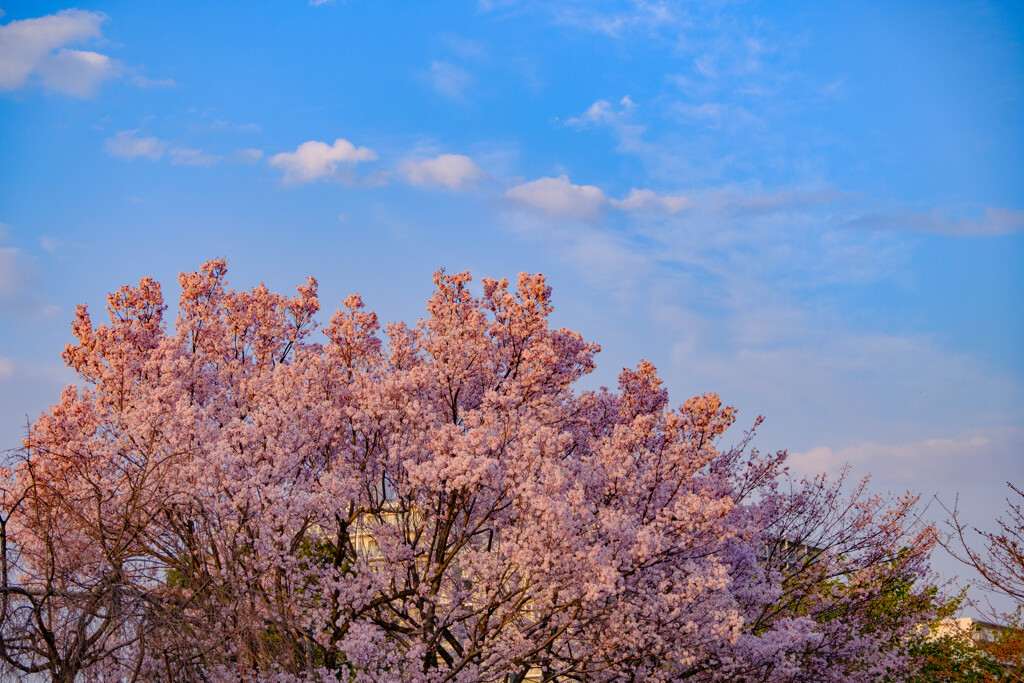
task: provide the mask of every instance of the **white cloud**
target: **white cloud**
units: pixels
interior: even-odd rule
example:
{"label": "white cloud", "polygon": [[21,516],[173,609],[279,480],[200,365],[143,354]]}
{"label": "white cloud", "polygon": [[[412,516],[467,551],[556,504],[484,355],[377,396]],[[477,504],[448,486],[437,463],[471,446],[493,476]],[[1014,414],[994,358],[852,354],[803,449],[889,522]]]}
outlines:
{"label": "white cloud", "polygon": [[601,211],[609,208],[629,212],[637,211],[675,214],[691,206],[689,198],[679,195],[661,195],[649,189],[631,189],[630,194],[623,199],[608,198],[599,187],[587,185],[576,185],[570,182],[567,176],[563,175],[556,178],[544,178],[514,186],[506,191],[506,196],[518,203],[540,211],[556,218],[571,218],[591,220],[597,217]]}
{"label": "white cloud", "polygon": [[133,130],[121,131],[105,141],[105,150],[109,155],[130,159],[141,157],[156,161],[162,157],[167,147],[167,143],[155,137],[136,137],[137,129]]}
{"label": "white cloud", "polygon": [[419,161],[412,159],[406,159],[399,166],[399,170],[403,174],[410,184],[420,186],[442,186],[451,189],[459,189],[483,179],[486,175],[469,156],[455,154],[441,154],[435,158]]}
{"label": "white cloud", "polygon": [[44,88],[76,97],[86,98],[92,96],[100,83],[118,74],[120,70],[120,63],[96,52],[62,49],[40,64],[37,72]]}
{"label": "white cloud", "polygon": [[659,195],[648,189],[638,189],[634,188],[626,198],[621,200],[611,199],[610,203],[615,208],[626,211],[649,211],[671,213],[676,213],[690,206],[690,201],[687,197],[676,195]]}
{"label": "white cloud", "polygon": [[14,369],[14,364],[12,360],[8,358],[0,356],[0,377],[8,377],[13,375]]}
{"label": "white cloud", "polygon": [[607,199],[600,188],[590,185],[574,185],[565,174],[556,178],[548,177],[528,182],[509,188],[505,196],[520,204],[545,213],[557,218],[573,218],[587,220],[595,219],[607,203]]}
{"label": "white cloud", "polygon": [[312,182],[321,178],[347,179],[347,175],[339,167],[339,163],[350,167],[360,162],[373,161],[378,158],[376,153],[368,147],[356,147],[344,138],[338,138],[332,146],[320,141],[307,141],[298,146],[295,152],[277,154],[270,158],[268,163],[273,167],[281,169],[284,173],[284,183],[289,184],[298,184]]}
{"label": "white cloud", "polygon": [[0,90],[16,90],[32,83],[37,83],[50,90],[78,97],[91,97],[99,83],[118,74],[121,64],[105,55],[94,52],[69,49],[64,47],[101,37],[100,26],[107,17],[102,13],[71,9],[42,17],[13,21],[0,27]]}
{"label": "white cloud", "polygon": [[263,157],[264,153],[262,150],[253,148],[238,149],[234,154],[233,157],[236,163],[249,164],[257,163]]}
{"label": "white cloud", "polygon": [[634,106],[632,99],[627,95],[620,100],[618,109],[609,100],[601,99],[597,100],[585,111],[580,116],[570,118],[565,122],[569,125],[583,127],[590,124],[599,124],[612,125],[618,123]]}
{"label": "white cloud", "polygon": [[464,68],[446,62],[434,60],[431,65],[428,75],[429,81],[438,92],[447,99],[459,102],[465,102],[467,89],[472,86],[475,80],[472,74]]}
{"label": "white cloud", "polygon": [[175,147],[170,150],[171,163],[177,165],[200,166],[209,166],[221,160],[221,157],[204,153],[201,149],[197,149],[180,147]]}

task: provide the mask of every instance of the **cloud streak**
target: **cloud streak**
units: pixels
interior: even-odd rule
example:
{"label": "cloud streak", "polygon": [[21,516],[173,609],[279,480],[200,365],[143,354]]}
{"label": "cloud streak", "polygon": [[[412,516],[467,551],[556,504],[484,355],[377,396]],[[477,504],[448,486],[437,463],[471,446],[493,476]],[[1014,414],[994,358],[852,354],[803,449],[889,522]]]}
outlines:
{"label": "cloud streak", "polygon": [[865,214],[847,222],[846,227],[874,230],[910,231],[932,233],[956,237],[985,237],[1014,234],[1024,231],[1024,211],[993,207],[988,207],[982,219],[952,218],[946,212],[938,209],[925,213],[919,213],[906,211],[894,212],[874,212]]}

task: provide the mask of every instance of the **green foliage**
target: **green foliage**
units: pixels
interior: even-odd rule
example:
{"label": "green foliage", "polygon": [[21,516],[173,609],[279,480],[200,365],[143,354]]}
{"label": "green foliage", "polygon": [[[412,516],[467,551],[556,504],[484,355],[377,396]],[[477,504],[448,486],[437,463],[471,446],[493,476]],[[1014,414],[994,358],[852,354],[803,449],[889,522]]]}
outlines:
{"label": "green foliage", "polygon": [[940,624],[946,619],[952,618],[961,607],[965,599],[965,592],[961,592],[956,598],[936,603],[938,608],[937,616],[930,626],[931,637],[923,637],[913,649],[923,665],[915,678],[910,679],[911,683],[1012,683],[1022,681],[1019,668],[998,655],[998,648],[1013,649],[1012,641],[1021,637],[1016,629],[1010,628],[999,635],[994,646],[973,641],[970,634],[954,629],[941,629]]}
{"label": "green foliage", "polygon": [[911,681],[918,683],[948,682],[953,683],[1000,683],[1020,680],[1013,671],[1005,668],[995,661],[983,650],[975,646],[969,639],[958,633],[923,642],[916,650],[922,659],[923,665],[918,675]]}

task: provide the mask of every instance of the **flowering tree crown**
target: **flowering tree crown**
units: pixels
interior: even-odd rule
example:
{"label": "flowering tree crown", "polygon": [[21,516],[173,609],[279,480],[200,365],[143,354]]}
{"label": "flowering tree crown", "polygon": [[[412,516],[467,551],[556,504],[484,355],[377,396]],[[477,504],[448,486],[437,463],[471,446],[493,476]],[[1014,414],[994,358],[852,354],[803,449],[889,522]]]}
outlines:
{"label": "flowering tree crown", "polygon": [[[12,672],[47,672],[60,681],[81,675],[170,679],[417,681],[639,680],[876,681],[913,670],[909,642],[932,603],[919,582],[932,541],[930,529],[912,530],[912,497],[888,500],[822,477],[792,482],[785,471],[785,453],[763,455],[750,447],[751,431],[729,448],[720,443],[736,414],[711,393],[673,407],[651,363],[621,371],[618,390],[576,391],[573,383],[592,370],[598,347],[571,330],[550,328],[551,292],[542,275],[521,274],[517,286],[485,278],[481,297],[471,294],[469,274],[436,273],[427,316],[416,325],[381,325],[357,295],[347,298],[316,340],[317,282],[311,278],[290,298],[260,287],[236,292],[225,284],[226,262],[214,260],[179,278],[182,292],[175,325],[169,330],[159,283],[147,278],[108,297],[109,323],[96,326],[80,305],[64,357],[81,380],[31,426],[18,462],[3,472],[1,658]],[[883,609],[895,586],[902,590],[901,609]]]}

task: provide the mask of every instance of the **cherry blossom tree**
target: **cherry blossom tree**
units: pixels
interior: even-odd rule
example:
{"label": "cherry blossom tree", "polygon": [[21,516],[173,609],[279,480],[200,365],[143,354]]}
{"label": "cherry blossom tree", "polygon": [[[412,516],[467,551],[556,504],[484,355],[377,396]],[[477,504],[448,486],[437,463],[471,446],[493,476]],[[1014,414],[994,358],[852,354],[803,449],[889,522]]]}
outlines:
{"label": "cherry blossom tree", "polygon": [[[244,292],[227,288],[224,260],[179,277],[182,292],[176,322],[169,330],[159,284],[147,278],[108,297],[109,323],[94,325],[85,306],[79,306],[65,360],[80,377],[30,428],[23,448],[2,476],[0,538],[0,657],[10,672],[111,680],[596,681],[900,681],[916,669],[913,645],[932,610],[926,564],[935,533],[915,520],[913,496],[891,499],[871,494],[865,483],[789,478],[783,453],[763,454],[751,447],[752,429],[730,447],[721,442],[737,416],[713,394],[693,397],[674,409],[651,363],[622,371],[617,390],[579,391],[573,385],[593,369],[598,347],[571,330],[550,328],[551,293],[542,276],[522,274],[514,291],[507,281],[484,280],[480,297],[469,291],[470,275],[437,273],[425,320],[381,326],[357,295],[347,298],[316,340],[317,284],[312,278],[289,298],[260,286]],[[887,596],[899,587],[903,609],[886,609]]]}

